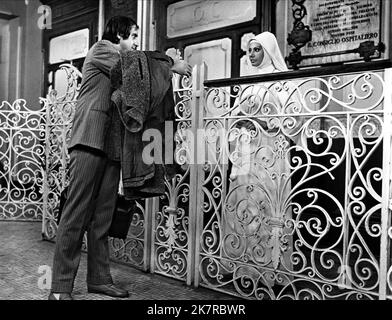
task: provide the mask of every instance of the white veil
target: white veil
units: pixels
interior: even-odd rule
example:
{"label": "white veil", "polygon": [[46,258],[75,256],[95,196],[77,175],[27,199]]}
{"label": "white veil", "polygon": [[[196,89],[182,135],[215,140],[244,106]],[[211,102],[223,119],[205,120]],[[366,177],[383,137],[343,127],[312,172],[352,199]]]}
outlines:
{"label": "white veil", "polygon": [[[248,44],[250,44],[253,40],[260,44],[263,48],[265,53],[264,58],[262,62],[259,66],[253,68],[257,69],[256,73],[263,73],[288,71],[288,69],[281,52],[276,38],[272,33],[266,31],[250,39]],[[251,65],[249,60],[247,64]]]}

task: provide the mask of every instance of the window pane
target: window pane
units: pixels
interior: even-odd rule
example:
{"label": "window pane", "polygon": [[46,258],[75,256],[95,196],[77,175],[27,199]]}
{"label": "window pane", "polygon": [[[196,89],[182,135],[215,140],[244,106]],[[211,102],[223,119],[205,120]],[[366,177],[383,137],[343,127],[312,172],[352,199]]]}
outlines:
{"label": "window pane", "polygon": [[58,93],[58,97],[62,96],[66,94],[68,84],[67,79],[67,75],[65,71],[60,69],[55,72],[55,83],[54,88]]}
{"label": "window pane", "polygon": [[53,64],[85,57],[88,51],[89,47],[89,29],[83,29],[78,31],[77,31],[56,37],[50,40],[49,50],[49,63]]}

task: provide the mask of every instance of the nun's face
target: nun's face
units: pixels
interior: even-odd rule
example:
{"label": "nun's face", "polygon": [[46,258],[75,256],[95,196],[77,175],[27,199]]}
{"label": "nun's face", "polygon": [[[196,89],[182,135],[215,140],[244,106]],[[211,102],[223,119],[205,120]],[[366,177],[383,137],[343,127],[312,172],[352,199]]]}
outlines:
{"label": "nun's face", "polygon": [[262,63],[264,56],[264,51],[260,43],[259,43],[255,41],[251,41],[248,47],[248,51],[249,59],[252,65],[252,66],[256,67],[258,66]]}

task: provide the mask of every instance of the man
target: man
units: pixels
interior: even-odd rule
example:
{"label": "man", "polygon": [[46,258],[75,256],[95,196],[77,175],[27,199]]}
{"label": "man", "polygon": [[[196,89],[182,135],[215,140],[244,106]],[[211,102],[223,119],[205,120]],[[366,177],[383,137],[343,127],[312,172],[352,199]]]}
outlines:
{"label": "man", "polygon": [[[120,164],[109,160],[104,151],[104,141],[110,127],[111,96],[112,92],[110,77],[110,70],[120,58],[120,51],[136,50],[138,46],[138,25],[129,17],[117,16],[108,20],[102,40],[97,42],[88,52],[82,70],[83,77],[76,108],[71,138],[69,147],[70,155],[70,181],[68,193],[58,230],[54,257],[52,277],[52,287],[48,300],[72,300],[72,290],[80,261],[83,236],[87,230],[88,257],[87,276],[87,288],[89,293],[98,293],[114,297],[124,298],[129,296],[128,292],[114,284],[110,273],[109,258],[108,231],[111,223],[116,201],[120,175]],[[173,64],[171,71],[184,75],[190,75],[191,69],[187,63],[181,60],[176,60]]]}

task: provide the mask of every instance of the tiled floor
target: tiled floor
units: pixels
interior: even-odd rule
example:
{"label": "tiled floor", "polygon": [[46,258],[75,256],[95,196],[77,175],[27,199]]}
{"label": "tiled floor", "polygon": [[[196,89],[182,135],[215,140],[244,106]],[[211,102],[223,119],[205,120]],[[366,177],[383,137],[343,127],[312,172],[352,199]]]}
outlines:
{"label": "tiled floor", "polygon": [[[54,243],[41,240],[41,223],[17,222],[0,222],[0,300],[42,300],[47,299],[49,289],[39,289],[38,282],[43,273],[39,273],[39,266],[52,266]],[[161,276],[143,272],[137,269],[112,262],[111,271],[115,282],[130,291],[130,300],[202,300],[206,299],[217,300],[233,300],[233,297],[206,289],[190,287],[179,281]],[[86,255],[83,254],[73,293],[74,298],[78,300],[110,300],[110,297],[87,293],[85,280],[86,276]]]}

